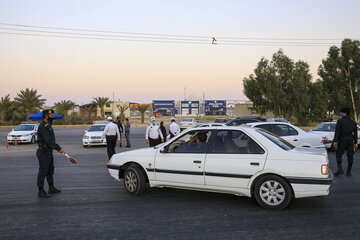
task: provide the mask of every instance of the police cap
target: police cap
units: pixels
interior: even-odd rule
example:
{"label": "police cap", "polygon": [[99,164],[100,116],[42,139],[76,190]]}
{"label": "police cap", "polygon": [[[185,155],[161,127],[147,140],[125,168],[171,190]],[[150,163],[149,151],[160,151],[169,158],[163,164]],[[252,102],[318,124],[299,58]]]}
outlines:
{"label": "police cap", "polygon": [[43,110],[42,113],[43,119],[48,115],[55,112],[54,111],[53,109],[45,109],[47,110]]}

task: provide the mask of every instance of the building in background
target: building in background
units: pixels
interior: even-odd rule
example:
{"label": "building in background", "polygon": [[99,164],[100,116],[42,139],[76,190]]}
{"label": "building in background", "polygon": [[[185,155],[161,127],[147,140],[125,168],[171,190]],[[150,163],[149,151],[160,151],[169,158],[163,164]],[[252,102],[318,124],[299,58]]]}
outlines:
{"label": "building in background", "polygon": [[177,113],[175,106],[175,101],[173,100],[153,100],[152,103],[152,111],[155,116],[175,116]]}
{"label": "building in background", "polygon": [[275,115],[271,112],[267,112],[266,114],[262,115],[257,113],[253,106],[253,103],[251,102],[247,102],[243,103],[237,104],[235,106],[235,117],[255,116],[259,116],[267,118],[273,118],[274,116]]}
{"label": "building in background", "polygon": [[205,100],[204,109],[205,115],[209,116],[210,115],[225,116],[226,114],[226,101],[224,100]]}
{"label": "building in background", "polygon": [[184,100],[186,101],[181,101],[181,106],[180,113],[182,116],[191,115],[199,115],[200,113],[200,101],[190,101]]}
{"label": "building in background", "polygon": [[229,116],[234,117],[235,115],[235,105],[238,104],[243,104],[247,101],[243,100],[226,100],[226,116]]}
{"label": "building in background", "polygon": [[[97,115],[97,105],[93,103],[88,103],[90,104],[86,104],[79,106],[79,111],[80,109],[79,113],[81,117],[92,117],[96,117]],[[95,109],[95,111],[91,113],[91,115],[89,116],[89,113],[88,108],[91,107]]]}
{"label": "building in background", "polygon": [[[129,117],[130,115],[129,102],[117,101],[113,101],[115,102],[110,102],[105,105],[104,107],[104,111],[106,118],[107,116],[111,116],[115,117],[119,116],[120,112],[118,106],[127,106],[127,108],[125,111],[125,117]],[[98,106],[97,111],[97,116],[101,116],[101,110]]]}

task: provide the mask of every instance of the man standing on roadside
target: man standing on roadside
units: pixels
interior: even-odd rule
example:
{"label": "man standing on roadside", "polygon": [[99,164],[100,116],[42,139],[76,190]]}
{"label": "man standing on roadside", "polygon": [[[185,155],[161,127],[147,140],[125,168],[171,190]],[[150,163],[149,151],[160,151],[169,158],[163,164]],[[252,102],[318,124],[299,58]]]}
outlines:
{"label": "man standing on roadside", "polygon": [[108,123],[105,128],[102,135],[101,140],[103,140],[106,136],[107,146],[107,152],[109,160],[111,159],[112,155],[116,154],[115,153],[116,140],[118,140],[119,145],[121,142],[120,138],[120,134],[118,126],[114,123],[112,121],[112,117],[108,117],[107,119]]}
{"label": "man standing on roadside", "polygon": [[357,130],[357,125],[350,117],[350,108],[342,108],[340,111],[340,115],[342,118],[337,121],[333,143],[336,150],[336,158],[338,167],[338,171],[334,173],[334,176],[338,176],[344,173],[342,166],[342,156],[346,149],[347,152],[348,162],[348,166],[346,176],[352,176],[351,171],[353,163],[353,159],[354,151],[358,148],[357,141],[358,137]]}
{"label": "man standing on roadside", "polygon": [[[153,147],[161,143],[162,142],[164,142],[164,138],[161,131],[159,126],[157,125],[154,117],[151,117],[150,122],[151,120],[151,124],[147,127],[145,136],[147,144],[149,144],[149,147]],[[160,139],[161,137],[161,141]]]}
{"label": "man standing on roadside", "polygon": [[[117,122],[116,123],[119,129],[120,135],[120,141],[121,139],[121,134],[123,134],[123,128],[120,117],[117,117]],[[122,142],[120,142],[119,146],[122,147]]]}
{"label": "man standing on roadside", "polygon": [[[43,110],[42,114],[43,116],[43,120],[40,124],[37,131],[38,139],[38,149],[36,154],[39,161],[39,170],[37,178],[38,194],[38,198],[48,198],[50,194],[60,193],[62,191],[54,187],[54,181],[53,177],[54,171],[54,167],[53,150],[56,150],[61,153],[65,153],[63,149],[55,142],[55,135],[53,130],[52,125],[54,118],[54,111],[51,109],[47,110]],[[48,194],[44,191],[44,183],[45,177],[47,181],[49,186]]]}
{"label": "man standing on roadside", "polygon": [[171,119],[171,123],[169,127],[170,138],[172,138],[180,133],[180,126],[176,123],[175,118],[176,117],[172,117]]}
{"label": "man standing on roadside", "polygon": [[128,118],[125,119],[125,124],[124,126],[125,130],[126,146],[126,147],[130,148],[131,146],[129,136],[130,138],[130,126],[131,126]]}

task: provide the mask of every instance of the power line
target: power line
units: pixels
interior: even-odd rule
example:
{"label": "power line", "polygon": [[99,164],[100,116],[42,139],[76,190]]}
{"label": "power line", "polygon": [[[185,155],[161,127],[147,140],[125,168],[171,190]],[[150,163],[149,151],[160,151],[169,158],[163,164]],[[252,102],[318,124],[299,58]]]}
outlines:
{"label": "power line", "polygon": [[[0,25],[13,26],[18,27],[29,28],[52,29],[57,30],[74,31],[95,32],[110,33],[121,34],[138,35],[167,36],[172,37],[191,38],[212,39],[213,36],[207,36],[185,35],[164,34],[156,33],[152,33],[132,32],[114,31],[100,30],[90,29],[68,28],[51,27],[45,26],[27,25],[21,24],[1,23],[0,21]],[[264,40],[297,41],[341,41],[344,39],[334,38],[278,38],[256,37],[235,37],[217,36],[217,38],[226,39],[233,39],[256,40]]]}
{"label": "power line", "polygon": [[214,42],[215,37],[164,34],[152,33],[142,33],[128,32],[108,31],[88,29],[64,28],[60,28],[43,26],[25,25],[20,24],[0,23],[0,25],[12,27],[0,27],[0,34],[4,34],[22,36],[28,36],[60,38],[85,39],[88,40],[109,40],[116,41],[160,43],[170,43],[214,45],[253,46],[321,46],[340,45],[340,42],[334,42],[341,39],[309,39],[299,38],[295,39],[287,38],[250,38],[216,37],[216,45]]}

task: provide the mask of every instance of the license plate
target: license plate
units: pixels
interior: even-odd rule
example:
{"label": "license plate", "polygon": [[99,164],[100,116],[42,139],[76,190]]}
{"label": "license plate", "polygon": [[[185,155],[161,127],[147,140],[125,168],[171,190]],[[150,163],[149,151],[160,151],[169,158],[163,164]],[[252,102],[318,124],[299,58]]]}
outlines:
{"label": "license plate", "polygon": [[92,140],[93,143],[100,143],[102,141],[100,140]]}

